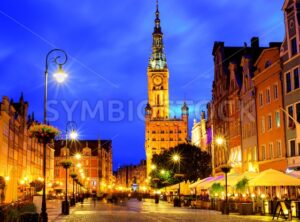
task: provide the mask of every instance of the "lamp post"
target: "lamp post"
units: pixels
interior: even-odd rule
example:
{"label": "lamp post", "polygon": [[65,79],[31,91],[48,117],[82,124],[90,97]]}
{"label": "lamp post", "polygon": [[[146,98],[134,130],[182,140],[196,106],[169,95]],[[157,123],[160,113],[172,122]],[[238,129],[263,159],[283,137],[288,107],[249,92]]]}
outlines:
{"label": "lamp post", "polygon": [[[77,204],[76,203],[76,202],[75,192],[77,188],[77,186],[75,190],[74,188],[75,179],[79,176],[75,173],[75,163],[73,166],[73,174],[71,176],[73,180],[73,191],[72,189],[73,197],[73,205]],[[81,159],[81,155],[80,153],[76,153],[75,156],[76,159],[79,160]],[[73,136],[76,135],[75,133]]]}
{"label": "lamp post", "polygon": [[[224,210],[224,214],[229,214],[228,201],[228,188],[227,190],[228,183],[227,176],[231,169],[231,165],[230,167],[227,163],[228,159],[227,161],[227,155],[225,155],[226,159],[226,161],[225,159],[226,164],[222,166],[221,167],[222,172],[225,174],[225,201]],[[226,146],[226,142],[224,138],[223,137],[220,137],[216,138],[216,144],[219,146]]]}
{"label": "lamp post", "polygon": [[[44,116],[43,123],[47,125],[47,111],[48,89],[48,78],[49,72],[48,74],[49,62],[50,57],[52,54],[56,54],[53,61],[57,66],[58,64],[58,70],[53,75],[55,79],[58,83],[60,83],[64,82],[67,77],[67,74],[62,70],[62,66],[66,63],[68,59],[67,55],[65,51],[61,49],[54,49],[50,51],[49,51],[47,55],[46,54],[45,67],[44,96]],[[48,220],[47,210],[46,205],[46,148],[47,144],[45,141],[43,144],[43,174],[44,182],[43,187],[42,204],[40,217],[42,222],[47,222]],[[63,58],[61,60],[61,56],[56,53],[62,54]]]}
{"label": "lamp post", "polygon": [[[178,173],[175,174],[175,177],[180,178],[178,179],[182,178],[183,176],[183,174],[180,174],[180,164],[181,158],[179,154],[174,154],[172,157],[173,162],[178,164]],[[180,190],[181,186],[180,188],[181,184],[180,186],[181,181],[179,179],[178,195],[178,203],[176,205],[177,207],[181,207]]]}
{"label": "lamp post", "polygon": [[[76,130],[76,123],[72,121],[68,121],[66,125],[66,149],[68,149],[67,145],[68,143],[68,139],[70,139],[72,141],[77,140],[78,136],[78,134]],[[69,210],[68,193],[68,168],[69,167],[65,166],[65,188],[66,186],[65,197],[64,206],[65,208],[63,212],[65,216],[69,214]],[[68,151],[66,154],[66,160],[68,157]]]}

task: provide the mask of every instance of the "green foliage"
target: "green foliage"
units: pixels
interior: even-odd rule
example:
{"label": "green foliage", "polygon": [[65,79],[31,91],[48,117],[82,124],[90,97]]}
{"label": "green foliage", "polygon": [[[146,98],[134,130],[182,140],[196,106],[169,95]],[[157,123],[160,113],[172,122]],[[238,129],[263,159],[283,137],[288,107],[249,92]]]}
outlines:
{"label": "green foliage", "polygon": [[5,213],[5,222],[16,222],[20,220],[20,215],[24,213],[36,213],[36,208],[34,204],[32,203],[22,203],[13,206],[9,206],[6,212]]}
{"label": "green foliage", "polygon": [[6,213],[5,218],[5,222],[12,222],[17,221],[19,220],[19,216],[20,214],[18,210],[12,207],[9,207]]}
{"label": "green foliage", "polygon": [[223,186],[219,183],[213,183],[210,189],[210,193],[212,196],[216,196],[216,195],[220,196],[220,195],[224,190],[224,186]]}
{"label": "green foliage", "polygon": [[236,190],[241,193],[244,193],[245,192],[248,185],[249,181],[248,179],[244,177],[243,179],[239,181],[236,185]]}
{"label": "green foliage", "polygon": [[[202,152],[200,148],[188,143],[181,144],[171,149],[166,151],[159,155],[153,155],[152,162],[157,168],[150,173],[151,178],[151,186],[159,188],[165,186],[166,183],[170,185],[175,184],[184,180],[196,181],[199,177],[202,179],[208,177],[211,173],[211,157],[209,153],[203,151]],[[180,156],[180,161],[174,162],[172,158],[176,154]],[[175,178],[175,174],[180,174],[184,174],[184,178]],[[161,173],[161,170],[165,170],[164,174]],[[158,181],[154,181],[155,178],[160,180]]]}

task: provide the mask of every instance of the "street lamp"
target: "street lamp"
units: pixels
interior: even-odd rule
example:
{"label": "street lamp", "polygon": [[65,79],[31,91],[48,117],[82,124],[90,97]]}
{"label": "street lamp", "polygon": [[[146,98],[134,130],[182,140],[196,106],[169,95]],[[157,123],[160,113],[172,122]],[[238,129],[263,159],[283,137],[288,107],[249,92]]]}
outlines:
{"label": "street lamp", "polygon": [[[68,143],[68,138],[72,141],[76,140],[78,138],[78,134],[76,130],[77,127],[75,122],[73,121],[68,121],[66,125],[66,149],[68,149],[67,145]],[[68,215],[69,214],[69,210],[68,193],[68,167],[65,167],[65,177],[66,183],[65,188],[66,186],[65,196],[64,208],[65,207],[63,214],[64,212],[64,215]],[[68,157],[68,153],[66,153],[66,160]],[[68,134],[69,130],[71,132]]]}
{"label": "street lamp", "polygon": [[[228,181],[227,176],[231,169],[231,165],[230,167],[227,162],[227,157],[225,161],[226,163],[226,164],[222,166],[221,167],[222,172],[225,174],[225,199],[224,214],[229,214],[228,201],[228,191],[227,187],[228,185]],[[216,144],[219,146],[226,146],[226,142],[224,138],[220,136],[216,138]],[[226,155],[225,155],[226,157],[228,156]]]}
{"label": "street lamp", "polygon": [[152,170],[156,170],[157,166],[156,168],[156,165],[152,164],[151,167]]}
{"label": "street lamp", "polygon": [[[81,159],[81,154],[80,153],[76,153],[75,156],[76,159],[79,160]],[[77,166],[81,166],[80,162],[79,164],[78,162]]]}
{"label": "street lamp", "polygon": [[180,192],[180,182],[181,184],[180,178],[184,176],[181,174],[180,173],[180,162],[181,158],[179,154],[175,154],[172,157],[172,161],[173,159],[174,163],[178,163],[178,174],[174,174],[176,175],[174,176],[179,178],[178,197],[178,199],[179,199],[177,204],[176,205],[176,206],[181,207]]}
{"label": "street lamp", "polygon": [[166,172],[163,168],[160,172],[161,175],[165,175]]}
{"label": "street lamp", "polygon": [[[55,80],[59,83],[62,83],[66,78],[67,74],[63,72],[62,67],[67,61],[68,59],[67,55],[65,51],[60,49],[54,49],[50,51],[49,51],[47,55],[46,54],[45,67],[44,98],[44,121],[43,119],[44,124],[47,124],[47,110],[48,90],[48,78],[49,72],[48,74],[49,61],[50,57],[52,54],[56,54],[54,60],[53,59],[54,64],[58,65],[58,71],[60,72],[56,72],[54,76]],[[46,205],[46,147],[47,143],[43,143],[43,174],[44,182],[43,187],[42,204],[40,217],[42,222],[47,222],[48,220],[47,210]],[[57,53],[62,54],[63,58],[61,60],[61,56],[57,55]]]}

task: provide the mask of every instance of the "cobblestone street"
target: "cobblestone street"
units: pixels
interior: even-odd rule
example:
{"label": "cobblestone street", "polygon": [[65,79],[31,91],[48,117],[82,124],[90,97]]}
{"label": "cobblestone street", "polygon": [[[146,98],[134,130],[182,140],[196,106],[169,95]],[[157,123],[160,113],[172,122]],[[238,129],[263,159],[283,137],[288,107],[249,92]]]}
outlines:
{"label": "cobblestone street", "polygon": [[261,221],[271,221],[272,217],[260,216],[243,216],[233,215],[225,216],[220,214],[220,212],[201,210],[182,208],[175,208],[170,204],[161,201],[157,206],[152,200],[148,200],[141,202],[135,200],[131,200],[122,206],[97,202],[95,206],[94,203],[88,200],[82,205],[78,205],[71,210],[71,214],[68,216],[61,216],[51,221],[60,222],[131,222],[169,222],[176,221],[180,222],[189,221],[194,222],[202,221],[209,222],[207,221],[217,222],[228,221],[232,222]]}

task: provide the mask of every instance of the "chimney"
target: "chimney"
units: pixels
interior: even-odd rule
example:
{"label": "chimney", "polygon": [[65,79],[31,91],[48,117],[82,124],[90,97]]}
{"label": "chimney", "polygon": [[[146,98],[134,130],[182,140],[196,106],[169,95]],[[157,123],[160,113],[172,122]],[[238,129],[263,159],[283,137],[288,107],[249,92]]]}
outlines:
{"label": "chimney", "polygon": [[259,48],[259,38],[257,37],[252,37],[251,40],[251,47],[254,48]]}

